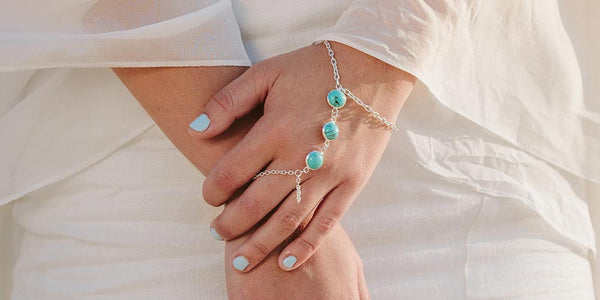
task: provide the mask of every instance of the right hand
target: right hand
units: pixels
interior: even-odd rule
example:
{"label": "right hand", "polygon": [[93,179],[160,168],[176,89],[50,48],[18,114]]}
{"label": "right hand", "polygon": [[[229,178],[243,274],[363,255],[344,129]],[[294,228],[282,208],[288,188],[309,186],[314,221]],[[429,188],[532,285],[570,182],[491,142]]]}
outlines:
{"label": "right hand", "polygon": [[[298,300],[311,299],[317,300],[334,299],[370,299],[368,293],[363,271],[362,262],[343,228],[338,223],[314,255],[303,265],[292,271],[285,271],[278,267],[278,257],[279,251],[274,251],[260,264],[248,273],[237,272],[230,267],[226,267],[227,289],[230,300],[242,299],[247,300],[258,299],[265,300],[274,299]],[[251,232],[226,243],[226,261],[231,261],[232,256],[240,245],[251,236]]]}

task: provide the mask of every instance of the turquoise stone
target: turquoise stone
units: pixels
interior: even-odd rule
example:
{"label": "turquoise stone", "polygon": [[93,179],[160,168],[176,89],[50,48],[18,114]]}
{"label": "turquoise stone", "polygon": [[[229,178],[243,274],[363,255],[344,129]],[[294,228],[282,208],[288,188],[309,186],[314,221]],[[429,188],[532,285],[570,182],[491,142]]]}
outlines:
{"label": "turquoise stone", "polygon": [[329,140],[333,140],[337,138],[339,134],[339,130],[337,126],[334,122],[329,122],[325,124],[322,129],[322,133],[325,138]]}
{"label": "turquoise stone", "polygon": [[317,151],[312,151],[307,155],[306,160],[306,165],[312,170],[316,170],[320,168],[323,164],[324,160],[323,155],[321,152]]}
{"label": "turquoise stone", "polygon": [[335,89],[329,92],[327,96],[327,99],[330,106],[340,108],[344,106],[346,102],[346,96],[341,90]]}

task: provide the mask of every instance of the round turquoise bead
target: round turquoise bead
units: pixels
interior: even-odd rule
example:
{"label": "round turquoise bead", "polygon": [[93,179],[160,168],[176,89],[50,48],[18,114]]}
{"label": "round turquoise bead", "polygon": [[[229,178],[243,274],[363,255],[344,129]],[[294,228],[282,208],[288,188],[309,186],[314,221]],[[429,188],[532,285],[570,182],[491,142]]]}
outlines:
{"label": "round turquoise bead", "polygon": [[324,154],[318,151],[311,151],[306,157],[306,166],[312,170],[316,170],[320,168],[323,164],[324,160],[323,155]]}
{"label": "round turquoise bead", "polygon": [[322,129],[322,133],[325,138],[329,140],[333,140],[337,138],[339,134],[339,129],[335,123],[333,122],[329,122],[325,124]]}
{"label": "round turquoise bead", "polygon": [[346,102],[346,97],[344,93],[340,90],[338,89],[334,89],[329,92],[327,96],[327,99],[330,106],[340,108],[344,106]]}

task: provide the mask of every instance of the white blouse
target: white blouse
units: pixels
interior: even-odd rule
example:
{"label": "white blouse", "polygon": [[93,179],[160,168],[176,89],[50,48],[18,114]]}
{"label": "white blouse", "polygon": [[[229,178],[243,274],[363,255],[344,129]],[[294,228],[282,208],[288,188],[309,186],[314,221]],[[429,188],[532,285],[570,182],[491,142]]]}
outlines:
{"label": "white blouse", "polygon": [[[0,3],[0,72],[0,132],[0,206],[48,184],[59,180],[98,161],[151,126],[152,121],[135,102],[119,101],[131,94],[115,80],[100,81],[92,92],[79,90],[61,94],[53,90],[68,73],[67,69],[44,70],[49,68],[238,65],[248,66],[257,61],[325,39],[344,43],[416,76],[440,103],[519,148],[586,181],[591,189],[586,201],[600,201],[600,191],[593,192],[600,183],[600,100],[598,51],[599,39],[589,30],[600,24],[592,16],[600,11],[599,5],[589,1],[567,2],[508,0],[463,0],[459,1],[421,0],[338,0],[334,1],[312,0],[267,1],[261,0],[223,0],[119,1],[99,0],[31,1],[8,0]],[[572,208],[571,223],[557,217],[547,217],[554,227],[595,251],[595,242],[585,207]],[[562,11],[578,52],[577,56],[561,20]],[[538,203],[540,214],[557,215],[552,207]],[[592,219],[599,220],[600,212],[592,211]],[[578,57],[586,76],[583,82]]]}

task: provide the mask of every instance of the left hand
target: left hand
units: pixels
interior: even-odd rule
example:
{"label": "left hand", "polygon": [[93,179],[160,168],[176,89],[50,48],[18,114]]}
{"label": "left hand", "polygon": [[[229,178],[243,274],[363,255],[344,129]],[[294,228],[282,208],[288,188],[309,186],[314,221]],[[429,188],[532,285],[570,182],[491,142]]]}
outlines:
{"label": "left hand", "polygon": [[[283,271],[277,266],[278,256],[272,253],[265,257],[264,262],[259,265],[250,273],[240,273],[231,268],[226,269],[227,292],[229,300],[249,300],[258,299],[262,300],[279,299],[293,300],[298,299],[348,299],[365,300],[370,299],[364,275],[362,262],[342,226],[338,224],[332,230],[321,246],[309,260],[294,272]],[[249,232],[236,239],[227,242],[225,248],[225,255],[226,261],[233,259],[240,245],[252,234],[252,229]]]}
{"label": "left hand", "polygon": [[[314,212],[312,219],[303,233],[285,248],[279,258],[280,268],[291,271],[304,263],[315,251],[341,218],[367,181],[381,157],[390,137],[390,132],[378,124],[359,106],[348,98],[336,123],[340,133],[326,152],[323,167],[302,176],[302,202],[296,202],[295,176],[272,175],[259,178],[251,183],[252,177],[264,169],[291,170],[304,169],[306,153],[320,148],[324,140],[320,129],[330,118],[331,109],[326,100],[327,93],[335,87],[330,59],[323,44],[303,48],[256,64],[214,96],[203,111],[211,122],[201,133],[190,129],[190,134],[204,139],[218,136],[239,119],[264,102],[264,114],[242,140],[228,152],[206,178],[203,189],[204,198],[210,205],[221,206],[244,186],[250,184],[240,196],[231,201],[211,225],[223,239],[230,240],[242,235],[273,211],[266,222],[235,251],[234,257],[243,257],[241,271],[248,271],[254,268],[271,252],[294,232],[301,222]],[[391,121],[395,120],[415,81],[413,76],[372,57],[342,44],[332,43],[338,65],[342,84]],[[287,260],[288,266],[284,266],[284,258],[292,256],[297,260],[290,266],[291,258]]]}

